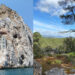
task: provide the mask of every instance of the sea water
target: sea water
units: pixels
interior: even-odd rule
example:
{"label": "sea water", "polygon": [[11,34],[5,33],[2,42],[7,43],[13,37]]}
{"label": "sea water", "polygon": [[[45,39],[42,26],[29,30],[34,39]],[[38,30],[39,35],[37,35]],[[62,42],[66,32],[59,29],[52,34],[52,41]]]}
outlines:
{"label": "sea water", "polygon": [[8,69],[0,70],[0,75],[33,75],[33,68],[22,68],[24,69],[20,68],[22,69]]}

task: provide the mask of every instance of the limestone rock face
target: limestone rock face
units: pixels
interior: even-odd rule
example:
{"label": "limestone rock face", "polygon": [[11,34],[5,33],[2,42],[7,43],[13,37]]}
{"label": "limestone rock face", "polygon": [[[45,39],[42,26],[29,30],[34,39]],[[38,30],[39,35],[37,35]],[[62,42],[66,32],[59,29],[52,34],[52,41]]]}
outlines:
{"label": "limestone rock face", "polygon": [[31,31],[26,24],[24,24],[22,17],[17,14],[16,12],[9,8],[4,5],[1,5],[0,8],[0,66],[1,68],[8,67],[28,67],[33,65],[33,47],[32,49],[33,44],[32,33]]}

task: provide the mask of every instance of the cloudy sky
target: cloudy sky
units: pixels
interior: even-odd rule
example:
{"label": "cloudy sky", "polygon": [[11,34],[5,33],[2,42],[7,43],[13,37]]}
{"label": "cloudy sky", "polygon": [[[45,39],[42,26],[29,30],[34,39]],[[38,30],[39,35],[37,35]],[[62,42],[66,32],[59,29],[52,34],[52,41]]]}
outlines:
{"label": "cloudy sky", "polygon": [[73,36],[74,38],[75,34],[75,33],[64,33],[66,34],[59,33],[59,32],[71,30],[69,29],[75,29],[75,24],[71,25],[65,25],[61,23],[61,19],[59,17],[60,14],[63,14],[67,12],[68,11],[65,11],[59,6],[58,1],[61,1],[59,0],[34,0],[34,6],[33,4],[34,8],[34,18],[33,22],[34,26],[33,29],[34,27],[34,32],[40,32],[43,36],[48,37],[64,37]]}
{"label": "cloudy sky", "polygon": [[4,4],[9,7],[16,11],[19,15],[23,17],[25,23],[29,25],[28,26],[32,29],[33,29],[33,0],[0,0],[0,4]]}

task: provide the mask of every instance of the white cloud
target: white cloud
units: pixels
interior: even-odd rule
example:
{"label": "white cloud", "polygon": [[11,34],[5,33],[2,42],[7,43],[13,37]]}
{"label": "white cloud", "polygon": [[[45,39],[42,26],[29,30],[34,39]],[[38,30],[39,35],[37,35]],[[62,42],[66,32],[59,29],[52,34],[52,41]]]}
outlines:
{"label": "white cloud", "polygon": [[39,0],[36,4],[36,6],[34,7],[36,10],[40,10],[41,12],[45,12],[50,14],[51,15],[58,15],[66,13],[68,11],[63,10],[59,5],[58,2],[61,0]]}
{"label": "white cloud", "polygon": [[46,37],[66,37],[71,36],[75,37],[75,34],[73,33],[63,33],[65,34],[61,33],[58,32],[64,31],[68,31],[68,30],[60,25],[61,26],[58,26],[50,24],[48,25],[49,24],[45,24],[41,22],[34,20],[33,24],[34,22],[34,32],[37,32],[42,33],[40,34]]}
{"label": "white cloud", "polygon": [[35,20],[33,21],[34,25],[34,31],[36,28],[36,26],[40,26],[39,27],[44,29],[57,31],[59,32],[60,31],[66,31],[66,29],[61,26],[57,26],[52,24],[46,24]]}

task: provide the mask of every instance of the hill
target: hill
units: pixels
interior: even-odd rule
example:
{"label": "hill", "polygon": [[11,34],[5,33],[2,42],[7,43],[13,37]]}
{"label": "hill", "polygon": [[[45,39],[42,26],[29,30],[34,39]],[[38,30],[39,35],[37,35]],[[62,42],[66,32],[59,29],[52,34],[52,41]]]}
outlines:
{"label": "hill", "polygon": [[52,46],[50,47],[55,48],[63,44],[63,40],[66,38],[49,38],[44,37],[40,38],[40,41],[39,41],[41,45],[41,48],[45,48],[47,46]]}

